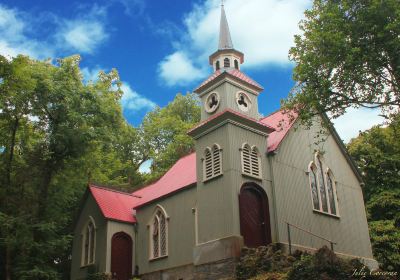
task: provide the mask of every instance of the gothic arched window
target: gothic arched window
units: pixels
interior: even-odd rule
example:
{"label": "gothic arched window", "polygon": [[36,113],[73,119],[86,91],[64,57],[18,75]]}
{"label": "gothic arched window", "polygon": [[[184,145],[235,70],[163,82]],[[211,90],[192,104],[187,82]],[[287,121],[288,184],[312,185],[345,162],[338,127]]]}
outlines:
{"label": "gothic arched window", "polygon": [[243,174],[258,178],[261,178],[261,156],[257,147],[255,146],[251,147],[246,143],[245,142],[242,146],[241,150],[242,172]]}
{"label": "gothic arched window", "polygon": [[[314,210],[338,216],[337,206],[336,187],[335,182],[332,171],[326,167],[319,153],[316,153],[314,161],[309,164],[308,173],[311,192],[313,205]],[[325,173],[324,170],[328,170]]]}
{"label": "gothic arched window", "polygon": [[81,261],[82,266],[93,264],[95,259],[96,234],[96,229],[94,221],[92,217],[89,217],[89,219],[84,228],[82,234],[82,263]]}
{"label": "gothic arched window", "polygon": [[230,66],[230,62],[229,58],[225,58],[224,61],[224,68],[229,68]]}
{"label": "gothic arched window", "polygon": [[218,61],[217,60],[215,66],[216,70],[219,70],[220,68],[220,62]]}
{"label": "gothic arched window", "polygon": [[203,175],[204,181],[205,181],[218,176],[222,174],[222,150],[218,144],[214,144],[211,148],[207,147],[204,152],[203,165],[204,174]]}
{"label": "gothic arched window", "polygon": [[154,214],[150,223],[150,258],[153,259],[161,257],[164,257],[168,255],[168,217],[165,211],[161,206],[157,206],[155,210]]}

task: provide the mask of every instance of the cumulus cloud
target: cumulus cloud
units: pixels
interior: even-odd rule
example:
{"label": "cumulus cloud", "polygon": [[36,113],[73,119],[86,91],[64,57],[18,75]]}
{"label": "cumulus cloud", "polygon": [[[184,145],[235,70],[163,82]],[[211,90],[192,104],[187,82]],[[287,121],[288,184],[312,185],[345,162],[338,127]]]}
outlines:
{"label": "cumulus cloud", "polygon": [[382,124],[384,120],[384,118],[378,115],[381,113],[379,109],[371,109],[361,108],[357,109],[353,108],[349,108],[345,114],[338,118],[333,121],[335,127],[339,135],[346,144],[353,138],[357,137],[360,131],[364,131],[370,128],[375,125]]}
{"label": "cumulus cloud", "polygon": [[[72,51],[82,53],[92,53],[106,41],[109,36],[105,26],[106,9],[102,7],[94,6],[84,14],[79,14],[73,19],[62,18],[50,13],[44,13],[36,17],[15,8],[10,8],[0,4],[0,54],[7,56],[14,57],[20,54],[25,54],[37,59],[42,59],[50,57],[61,56],[65,55],[65,51]],[[38,39],[38,32],[32,32],[39,29],[45,24],[53,30],[43,38]]]}
{"label": "cumulus cloud", "polygon": [[158,69],[160,77],[163,79],[168,86],[180,85],[184,85],[189,83],[193,80],[198,79],[204,76],[204,71],[195,67],[192,62],[185,53],[181,52],[176,52],[164,58],[164,60],[159,64],[159,69]]}
{"label": "cumulus cloud", "polygon": [[[251,68],[274,64],[285,65],[289,64],[288,55],[289,48],[294,45],[294,35],[299,33],[298,23],[304,16],[304,10],[311,6],[311,0],[249,0],[245,2],[241,0],[230,0],[225,2],[225,9],[230,27],[234,47],[245,54],[245,61],[244,68]],[[196,5],[183,19],[185,30],[178,41],[173,42],[175,52],[167,56],[160,64],[160,68],[169,63],[168,58],[181,53],[189,54],[187,63],[198,70],[187,74],[184,78],[179,75],[162,76],[163,72],[159,72],[160,76],[169,86],[183,81],[187,83],[199,80],[199,73],[207,73],[207,57],[216,50],[219,30],[220,10],[220,0],[207,0],[203,3]]]}
{"label": "cumulus cloud", "polygon": [[127,83],[123,83],[122,87],[121,85],[121,90],[123,91],[123,95],[121,101],[122,106],[124,110],[135,112],[143,110],[149,110],[153,109],[156,105],[154,102],[141,95],[131,88],[129,84]]}

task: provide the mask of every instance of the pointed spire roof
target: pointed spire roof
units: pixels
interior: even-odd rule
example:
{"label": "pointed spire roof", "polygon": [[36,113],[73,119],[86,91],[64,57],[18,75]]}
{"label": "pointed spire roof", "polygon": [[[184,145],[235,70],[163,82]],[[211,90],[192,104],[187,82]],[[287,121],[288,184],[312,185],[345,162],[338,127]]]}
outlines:
{"label": "pointed spire roof", "polygon": [[225,12],[223,2],[221,5],[221,12],[220,25],[219,44],[218,49],[220,50],[229,49],[233,49],[233,46],[229,29],[228,23]]}

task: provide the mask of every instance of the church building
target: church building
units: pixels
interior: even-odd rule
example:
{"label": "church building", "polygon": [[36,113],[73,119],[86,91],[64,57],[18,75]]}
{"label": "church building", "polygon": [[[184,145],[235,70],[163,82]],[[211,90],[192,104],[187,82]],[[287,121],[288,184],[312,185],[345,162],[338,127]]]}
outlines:
{"label": "church building", "polygon": [[[103,272],[112,275],[112,279],[123,280],[132,279],[134,275],[140,275],[140,279],[168,279],[172,280],[207,279],[220,279],[233,276],[236,263],[243,247],[256,247],[278,242],[287,253],[298,249],[312,252],[325,245],[333,249],[337,255],[347,258],[358,258],[368,266],[376,269],[377,263],[373,258],[362,192],[363,183],[359,171],[350,157],[333,126],[329,125],[326,141],[316,144],[315,137],[322,128],[317,124],[306,130],[298,121],[279,111],[262,118],[258,110],[258,97],[264,88],[242,72],[240,67],[244,62],[244,54],[233,47],[225,11],[222,5],[221,10],[219,48],[208,58],[213,70],[213,74],[194,90],[201,100],[201,122],[187,132],[195,141],[195,152],[179,159],[164,176],[154,183],[132,193],[126,193],[93,185],[89,186],[84,196],[82,206],[74,228],[71,280],[86,279],[89,272]],[[321,120],[330,123],[324,115]]]}

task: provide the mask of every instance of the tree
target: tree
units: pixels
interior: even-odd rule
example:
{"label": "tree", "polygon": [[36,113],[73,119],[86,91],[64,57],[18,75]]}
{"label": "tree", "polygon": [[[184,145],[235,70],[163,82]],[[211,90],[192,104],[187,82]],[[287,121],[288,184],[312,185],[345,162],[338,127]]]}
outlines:
{"label": "tree", "polygon": [[[109,73],[100,72],[98,82],[86,84],[82,82],[82,75],[79,68],[80,56],[74,56],[58,60],[56,65],[47,62],[32,60],[27,57],[19,56],[11,60],[0,56],[0,145],[2,149],[0,155],[0,245],[1,251],[0,262],[3,266],[0,271],[0,279],[69,279],[69,256],[71,248],[71,228],[75,210],[87,184],[91,179],[91,174],[95,174],[105,183],[126,183],[129,166],[119,152],[112,148],[122,144],[121,133],[127,126],[122,116],[120,102],[121,92],[119,88],[120,84],[117,72],[113,70]],[[88,163],[97,162],[102,164],[92,165]]]}
{"label": "tree", "polygon": [[335,118],[343,114],[347,108],[354,107],[381,108],[384,115],[389,118],[393,113],[398,112],[400,104],[400,2],[396,0],[314,0],[313,7],[305,12],[305,19],[300,22],[300,28],[303,33],[295,36],[295,46],[290,49],[289,58],[296,63],[293,76],[296,84],[289,96],[283,103],[286,108],[296,111],[302,121],[310,124],[313,114],[329,112]]}
{"label": "tree", "polygon": [[356,162],[366,183],[363,189],[369,223],[371,238],[374,254],[383,269],[397,271],[400,269],[400,178],[400,144],[399,140],[400,134],[400,115],[393,116],[393,121],[386,127],[376,126],[367,131],[363,132],[356,138],[351,141],[348,146],[349,152]]}
{"label": "tree", "polygon": [[192,138],[187,135],[187,131],[200,121],[200,114],[199,99],[193,94],[189,93],[185,95],[177,94],[173,101],[163,108],[157,108],[146,115],[140,127],[141,133],[143,137],[143,142],[148,147],[143,150],[148,151],[146,158],[152,160],[151,168],[152,172],[147,180],[148,182],[157,179],[162,175],[181,157],[193,151],[194,142]]}

